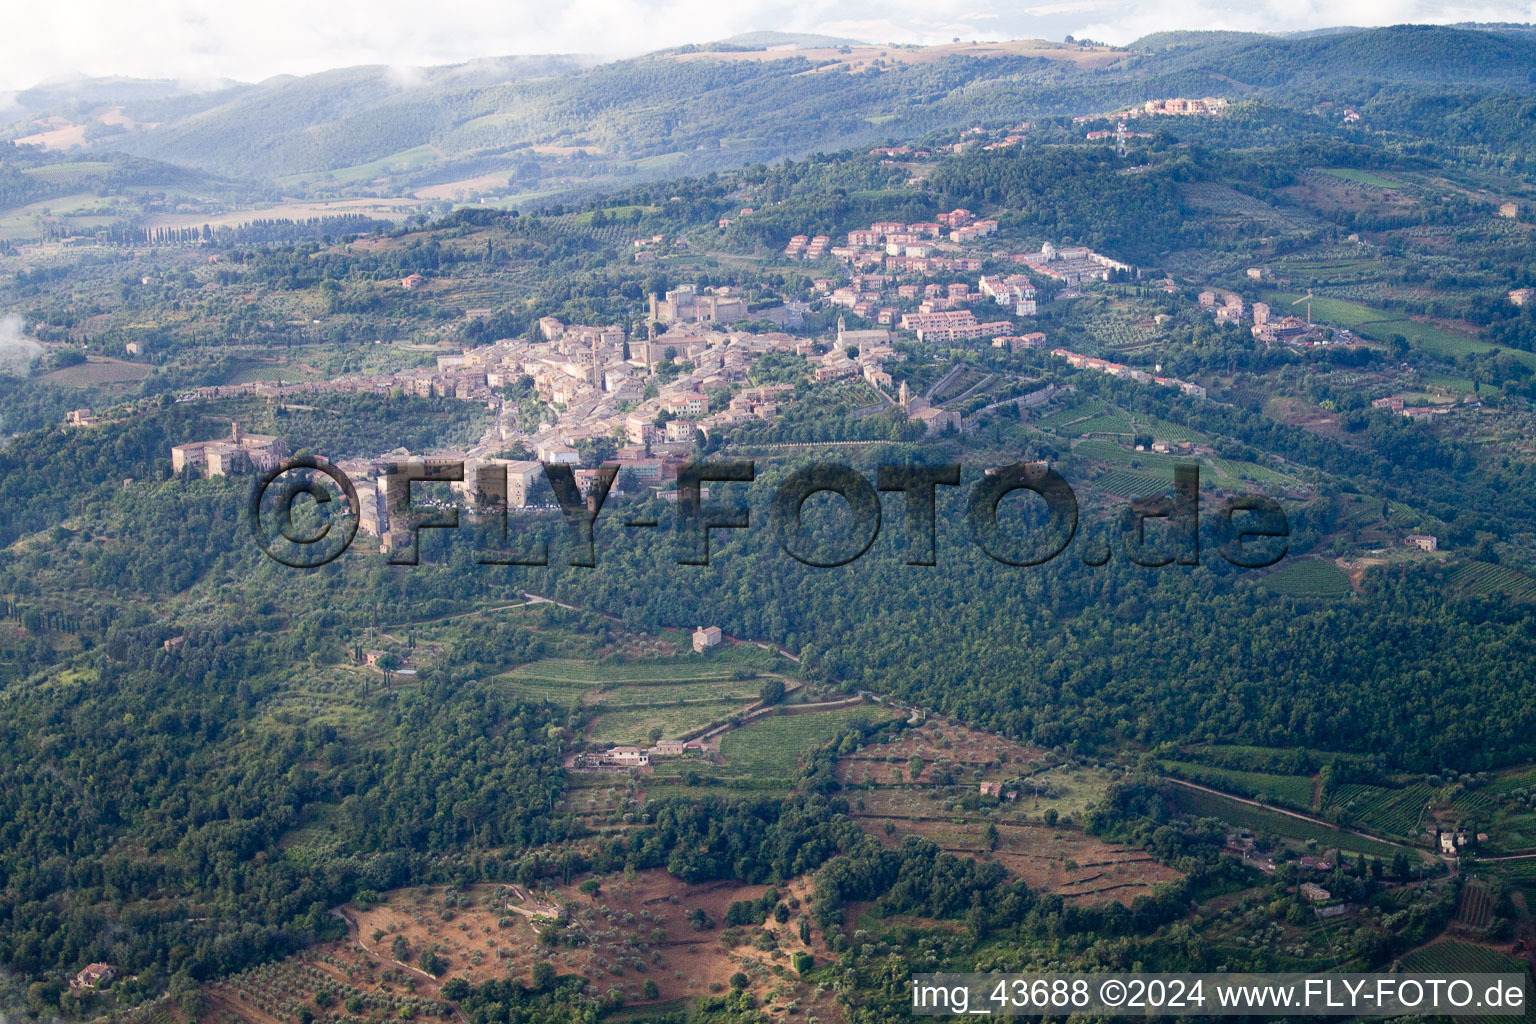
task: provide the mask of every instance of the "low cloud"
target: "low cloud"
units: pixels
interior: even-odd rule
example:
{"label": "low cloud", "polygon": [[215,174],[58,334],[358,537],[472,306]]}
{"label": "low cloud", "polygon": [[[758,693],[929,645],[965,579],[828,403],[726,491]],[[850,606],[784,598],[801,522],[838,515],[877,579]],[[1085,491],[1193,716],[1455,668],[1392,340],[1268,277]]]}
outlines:
{"label": "low cloud", "polygon": [[22,375],[28,372],[32,364],[43,355],[44,349],[38,342],[26,335],[24,322],[20,316],[8,315],[0,318],[0,373]]}
{"label": "low cloud", "polygon": [[1135,2],[1095,4],[1097,11],[1080,13],[1076,35],[1115,44],[1126,44],[1150,33],[1177,29],[1246,31],[1270,33],[1298,32],[1336,26],[1372,27],[1401,24],[1449,24],[1465,22],[1528,22],[1536,19],[1536,3],[1504,0],[1471,3],[1436,0],[1286,0],[1265,0],[1238,6],[1218,0],[1139,0]]}
{"label": "low cloud", "polygon": [[24,88],[62,72],[159,78],[257,81],[278,74],[301,74],[358,64],[390,65],[395,85],[408,89],[417,79],[413,69],[489,56],[556,53],[627,56],[688,42],[706,42],[757,29],[844,34],[878,43],[1011,38],[1061,39],[1067,33],[1122,43],[1151,32],[1172,29],[1239,29],[1280,32],[1348,25],[1536,20],[1536,5],[1529,0],[1263,0],[1241,5],[1225,0],[1026,0],[1026,5],[1000,0],[741,0],[572,0],[560,5],[522,0],[491,6],[480,0],[435,0],[427,17],[416,0],[268,0],[260,5],[197,0],[145,0],[131,5],[108,0],[58,0],[49,4],[20,5],[7,15],[7,32],[0,36],[0,91]]}

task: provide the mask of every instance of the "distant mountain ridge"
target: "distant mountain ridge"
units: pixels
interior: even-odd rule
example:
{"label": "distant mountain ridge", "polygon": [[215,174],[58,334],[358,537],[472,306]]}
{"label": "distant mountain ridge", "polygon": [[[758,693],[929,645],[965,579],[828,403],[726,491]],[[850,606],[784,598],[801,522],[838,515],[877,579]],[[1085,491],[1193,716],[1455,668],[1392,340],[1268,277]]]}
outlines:
{"label": "distant mountain ridge", "polygon": [[793,45],[801,47],[850,46],[871,45],[861,40],[810,33],[791,33],[765,30],[738,34],[703,47],[725,45],[751,49]]}
{"label": "distant mountain ridge", "polygon": [[195,90],[172,83],[115,79],[57,83],[17,94],[22,114],[10,137],[35,134],[40,118],[63,124],[111,115],[85,132],[89,145],[232,178],[273,182],[294,195],[394,194],[439,183],[480,180],[532,191],[553,177],[641,177],[725,168],[997,120],[1001,111],[1018,118],[1100,112],[1158,97],[1184,95],[1268,96],[1282,102],[1301,96],[1340,93],[1367,83],[1525,94],[1536,90],[1536,35],[1524,28],[1400,26],[1279,36],[1232,32],[1166,32],[1148,36],[1125,49],[1043,42],[962,44],[926,48],[885,46],[815,35],[761,32],[615,62],[574,55],[499,57],[419,70],[366,66]]}

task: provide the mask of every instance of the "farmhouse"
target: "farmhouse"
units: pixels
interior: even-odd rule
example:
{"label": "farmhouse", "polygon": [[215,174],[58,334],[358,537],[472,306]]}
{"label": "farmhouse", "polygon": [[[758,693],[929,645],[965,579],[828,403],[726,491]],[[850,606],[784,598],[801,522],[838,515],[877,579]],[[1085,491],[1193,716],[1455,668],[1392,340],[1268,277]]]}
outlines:
{"label": "farmhouse", "polygon": [[1330,891],[1314,883],[1302,883],[1299,889],[1301,895],[1311,902],[1324,902],[1331,898]]}
{"label": "farmhouse", "polygon": [[697,628],[692,635],[692,643],[694,651],[700,653],[721,643],[723,635],[719,627],[713,626]]}
{"label": "farmhouse", "polygon": [[652,756],[667,757],[682,756],[685,751],[685,743],[680,740],[658,740],[654,746],[649,752]]}
{"label": "farmhouse", "polygon": [[401,286],[407,290],[416,290],[425,285],[426,280],[422,275],[413,273],[402,279]]}
{"label": "farmhouse", "polygon": [[80,971],[70,983],[72,989],[97,988],[101,983],[113,980],[117,975],[117,968],[110,964],[97,962],[89,965]]}
{"label": "farmhouse", "polygon": [[1435,552],[1438,547],[1438,539],[1433,535],[1415,533],[1406,536],[1404,542],[1407,546],[1413,546],[1427,552]]}

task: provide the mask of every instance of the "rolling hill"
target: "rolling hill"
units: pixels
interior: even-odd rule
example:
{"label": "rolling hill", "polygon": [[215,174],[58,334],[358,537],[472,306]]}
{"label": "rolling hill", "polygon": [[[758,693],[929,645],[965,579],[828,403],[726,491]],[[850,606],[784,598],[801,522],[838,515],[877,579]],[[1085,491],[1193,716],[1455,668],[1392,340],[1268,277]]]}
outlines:
{"label": "rolling hill", "polygon": [[948,44],[934,47],[878,46],[831,38],[764,32],[607,63],[580,56],[504,57],[409,71],[373,65],[194,92],[172,88],[170,83],[91,79],[21,93],[24,115],[8,134],[111,150],[235,179],[273,181],[289,195],[398,195],[426,186],[483,179],[533,194],[552,181],[636,179],[713,170],[923,134],[1008,117],[1075,115],[1112,110],[1153,97],[1215,94],[1309,105],[1324,96],[1359,104],[1385,89],[1432,93],[1443,88],[1519,104],[1535,91],[1536,35],[1516,29],[1403,26],[1287,37],[1225,32],[1159,33],[1125,49],[1038,41]]}

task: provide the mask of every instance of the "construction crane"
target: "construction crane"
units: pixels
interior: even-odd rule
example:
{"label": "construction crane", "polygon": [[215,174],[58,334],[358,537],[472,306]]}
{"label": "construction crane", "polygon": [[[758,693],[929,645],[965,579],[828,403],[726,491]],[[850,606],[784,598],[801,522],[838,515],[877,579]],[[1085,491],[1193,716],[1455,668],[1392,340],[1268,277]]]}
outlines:
{"label": "construction crane", "polygon": [[1307,321],[1309,328],[1312,324],[1311,315],[1311,302],[1313,295],[1310,288],[1306,295],[1294,301],[1291,305],[1293,306],[1305,302],[1307,303]]}

